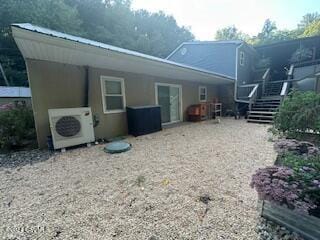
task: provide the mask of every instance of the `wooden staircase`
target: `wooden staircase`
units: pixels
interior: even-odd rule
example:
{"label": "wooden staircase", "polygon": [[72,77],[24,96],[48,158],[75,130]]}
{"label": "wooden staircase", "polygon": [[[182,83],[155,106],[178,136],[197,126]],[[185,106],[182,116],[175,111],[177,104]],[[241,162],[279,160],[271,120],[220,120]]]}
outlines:
{"label": "wooden staircase", "polygon": [[277,82],[273,83],[271,81],[270,83],[265,85],[265,87],[263,95],[264,96],[268,97],[269,96],[279,96],[281,92],[282,84],[281,82]]}
{"label": "wooden staircase", "polygon": [[267,96],[264,96],[259,99],[258,98],[252,106],[250,111],[248,111],[248,115],[247,122],[256,123],[265,123],[269,124],[274,122],[273,121],[274,116],[278,110],[279,107],[281,102],[281,97],[278,95],[271,95]]}

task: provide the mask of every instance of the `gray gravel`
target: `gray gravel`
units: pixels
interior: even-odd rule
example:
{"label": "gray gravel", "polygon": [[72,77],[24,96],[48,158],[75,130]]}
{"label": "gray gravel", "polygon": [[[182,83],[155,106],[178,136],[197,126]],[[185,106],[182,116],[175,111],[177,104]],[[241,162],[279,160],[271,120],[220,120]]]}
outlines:
{"label": "gray gravel", "polygon": [[116,155],[105,154],[102,145],[71,150],[63,154],[52,155],[48,160],[10,169],[0,168],[0,235],[7,239],[163,239],[231,239],[256,240],[260,235],[254,230],[259,220],[257,208],[257,194],[249,185],[251,176],[257,168],[272,165],[276,157],[267,132],[268,125],[249,124],[242,120],[223,119],[219,125],[211,121],[188,124],[150,135],[127,139],[134,147],[128,152]]}
{"label": "gray gravel", "polygon": [[4,154],[0,154],[0,169],[3,168],[15,168],[20,167],[26,165],[31,165],[36,163],[39,162],[48,160],[54,153],[46,150],[41,150],[35,149],[33,150],[23,151],[11,152]]}
{"label": "gray gravel", "polygon": [[274,223],[263,218],[261,218],[257,225],[257,226],[256,230],[259,235],[259,240],[303,240],[303,238],[297,234],[290,231],[284,227],[282,227]]}

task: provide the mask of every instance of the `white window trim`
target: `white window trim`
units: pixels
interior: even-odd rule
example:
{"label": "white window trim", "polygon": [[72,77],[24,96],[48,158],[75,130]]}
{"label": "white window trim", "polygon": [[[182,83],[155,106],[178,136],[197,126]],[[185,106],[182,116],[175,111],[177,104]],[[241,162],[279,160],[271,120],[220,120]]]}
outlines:
{"label": "white window trim", "polygon": [[[109,76],[102,76],[100,77],[101,85],[101,90],[103,113],[105,114],[118,113],[122,113],[126,111],[126,99],[125,88],[124,79],[122,78],[113,77]],[[105,85],[105,81],[111,81],[120,82],[121,84],[121,90],[122,94],[108,94],[108,96],[122,96],[123,100],[123,109],[113,110],[107,110],[106,107],[107,106],[106,101],[106,97],[107,95],[105,91],[106,90]]]}
{"label": "white window trim", "polygon": [[[199,102],[207,102],[207,95],[208,95],[207,91],[207,87],[205,86],[199,86],[199,95],[198,93],[199,97]],[[205,89],[205,98],[203,101],[201,98],[201,89]]]}
{"label": "white window trim", "polygon": [[240,58],[239,56],[239,62],[240,66],[244,66],[245,64],[245,55],[244,51],[240,51],[240,56],[239,54]]}

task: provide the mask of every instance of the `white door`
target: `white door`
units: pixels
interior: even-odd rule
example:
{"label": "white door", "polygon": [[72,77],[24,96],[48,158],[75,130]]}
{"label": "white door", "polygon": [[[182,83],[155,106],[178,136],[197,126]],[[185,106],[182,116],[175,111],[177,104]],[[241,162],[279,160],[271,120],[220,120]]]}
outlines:
{"label": "white door", "polygon": [[182,107],[181,102],[181,86],[177,85],[163,84],[158,83],[157,85],[156,83],[156,103],[161,106],[161,113],[162,123],[172,123],[176,122],[181,121],[181,111]]}

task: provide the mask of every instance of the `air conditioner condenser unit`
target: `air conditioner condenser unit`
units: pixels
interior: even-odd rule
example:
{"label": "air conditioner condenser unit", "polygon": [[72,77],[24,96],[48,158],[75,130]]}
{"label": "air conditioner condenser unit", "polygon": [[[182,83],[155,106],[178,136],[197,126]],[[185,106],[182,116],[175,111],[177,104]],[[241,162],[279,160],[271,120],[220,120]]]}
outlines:
{"label": "air conditioner condenser unit", "polygon": [[93,126],[93,121],[91,109],[92,108],[87,107],[83,108],[72,108],[50,109],[48,110],[49,116],[50,126],[52,137],[54,149],[59,149],[82,144],[94,142],[95,140]]}

